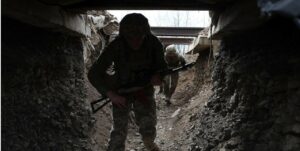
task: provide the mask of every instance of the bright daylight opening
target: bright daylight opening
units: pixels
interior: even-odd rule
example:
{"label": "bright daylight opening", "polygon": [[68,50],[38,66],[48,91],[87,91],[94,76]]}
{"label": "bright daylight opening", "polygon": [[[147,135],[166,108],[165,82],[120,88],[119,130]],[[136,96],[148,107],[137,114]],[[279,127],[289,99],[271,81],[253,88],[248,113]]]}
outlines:
{"label": "bright daylight opening", "polygon": [[[189,29],[202,28],[208,27],[209,26],[211,21],[210,19],[209,12],[207,11],[187,11],[167,10],[108,10],[108,12],[115,16],[119,22],[126,14],[133,13],[140,13],[147,17],[150,25],[152,28],[159,27],[173,27],[184,28],[189,27]],[[158,37],[162,40],[167,40],[174,41],[174,37],[178,41],[174,44],[179,52],[179,53],[183,55],[190,50],[190,44],[192,44],[187,42],[188,40],[192,41],[197,38],[196,36],[192,36],[188,35],[184,36],[180,35],[159,35]],[[166,43],[165,42],[166,46],[172,44],[170,43]]]}

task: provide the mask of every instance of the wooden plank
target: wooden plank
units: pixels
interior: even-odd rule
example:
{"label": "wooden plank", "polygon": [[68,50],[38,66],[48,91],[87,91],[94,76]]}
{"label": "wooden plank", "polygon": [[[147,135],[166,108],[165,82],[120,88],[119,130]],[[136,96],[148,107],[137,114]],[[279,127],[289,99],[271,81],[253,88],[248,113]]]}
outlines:
{"label": "wooden plank", "polygon": [[[222,37],[230,35],[234,33],[238,33],[243,32],[247,30],[255,28],[263,24],[266,20],[266,18],[262,17],[261,14],[260,10],[257,6],[256,0],[242,0],[244,1],[239,1],[235,3],[231,6],[226,8],[225,10],[216,12],[216,11],[211,13],[212,15],[212,25],[213,23],[212,32],[212,38],[215,39],[221,39]],[[211,36],[209,31],[209,37]]]}
{"label": "wooden plank", "polygon": [[198,36],[200,31],[204,29],[200,27],[151,27],[151,30],[154,35],[159,36],[183,36],[192,37],[196,37]]}
{"label": "wooden plank", "polygon": [[84,15],[62,10],[61,6],[56,6],[46,5],[36,0],[7,0],[3,2],[3,15],[13,18],[18,20],[38,27],[49,28],[70,33],[79,36],[91,36],[91,31],[85,20]]}

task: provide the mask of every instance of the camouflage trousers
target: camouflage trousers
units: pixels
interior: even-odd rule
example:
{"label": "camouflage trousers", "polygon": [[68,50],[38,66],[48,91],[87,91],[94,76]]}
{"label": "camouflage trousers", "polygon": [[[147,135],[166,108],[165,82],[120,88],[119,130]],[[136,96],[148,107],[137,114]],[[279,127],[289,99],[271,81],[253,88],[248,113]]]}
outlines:
{"label": "camouflage trousers", "polygon": [[134,93],[126,95],[125,96],[127,100],[127,108],[119,108],[113,105],[112,112],[113,110],[113,126],[110,134],[110,138],[109,142],[108,151],[125,151],[125,143],[127,135],[128,128],[129,112],[133,110],[135,117],[135,121],[139,128],[139,131],[145,144],[145,140],[153,142],[156,136],[156,126],[157,122],[156,111],[156,103],[154,97],[154,91],[153,87],[144,90],[140,93],[136,94]]}
{"label": "camouflage trousers", "polygon": [[179,74],[177,73],[173,73],[173,74],[166,76],[164,80],[163,87],[163,91],[166,98],[166,100],[170,100],[173,94],[174,93],[177,86],[178,80],[179,78]]}

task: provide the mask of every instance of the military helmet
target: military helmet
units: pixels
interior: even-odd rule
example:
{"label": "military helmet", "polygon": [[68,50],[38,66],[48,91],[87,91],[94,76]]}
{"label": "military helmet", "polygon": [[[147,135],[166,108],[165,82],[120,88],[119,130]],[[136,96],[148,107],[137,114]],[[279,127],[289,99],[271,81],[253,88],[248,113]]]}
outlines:
{"label": "military helmet", "polygon": [[146,35],[150,34],[150,26],[146,17],[141,14],[137,13],[130,13],[132,14],[128,14],[121,20],[120,24],[119,33],[120,36],[137,35],[137,36]]}
{"label": "military helmet", "polygon": [[177,54],[177,51],[175,45],[170,45],[166,47],[165,55],[166,53],[166,55],[171,54]]}

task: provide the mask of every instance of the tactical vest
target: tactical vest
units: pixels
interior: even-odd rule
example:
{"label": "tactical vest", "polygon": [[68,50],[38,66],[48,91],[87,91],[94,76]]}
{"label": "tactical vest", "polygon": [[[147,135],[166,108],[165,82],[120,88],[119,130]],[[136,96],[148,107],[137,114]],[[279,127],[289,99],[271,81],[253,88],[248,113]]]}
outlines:
{"label": "tactical vest", "polygon": [[125,41],[126,40],[122,39],[121,40],[118,50],[118,53],[116,59],[116,71],[118,74],[118,82],[119,82],[121,86],[130,83],[134,85],[131,86],[135,86],[134,84],[142,83],[147,81],[142,81],[148,78],[150,78],[146,76],[151,76],[151,72],[153,71],[153,66],[155,58],[154,52],[151,40],[153,40],[149,37],[145,37],[144,42],[139,50],[135,50],[131,49]]}

